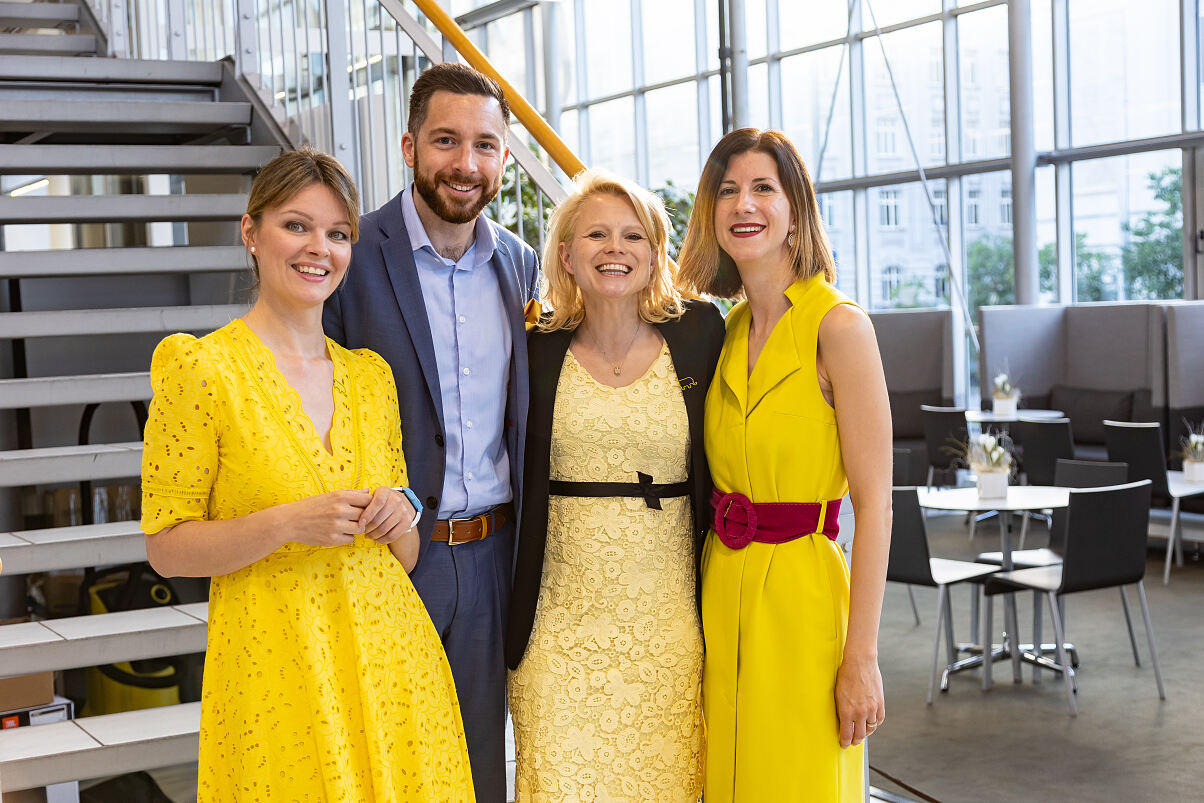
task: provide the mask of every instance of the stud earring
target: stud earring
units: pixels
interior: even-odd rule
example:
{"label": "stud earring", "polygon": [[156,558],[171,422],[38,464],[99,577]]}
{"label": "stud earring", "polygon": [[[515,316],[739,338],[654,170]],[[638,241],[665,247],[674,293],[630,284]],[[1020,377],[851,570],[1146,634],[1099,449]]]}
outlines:
{"label": "stud earring", "polygon": [[256,251],[256,247],[255,246],[251,246],[250,249],[250,251],[253,255]]}

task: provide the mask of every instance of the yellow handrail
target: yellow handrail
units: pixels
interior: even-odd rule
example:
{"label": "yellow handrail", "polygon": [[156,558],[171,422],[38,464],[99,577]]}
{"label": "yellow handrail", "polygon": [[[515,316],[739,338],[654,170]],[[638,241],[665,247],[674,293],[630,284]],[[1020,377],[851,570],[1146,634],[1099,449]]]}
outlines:
{"label": "yellow handrail", "polygon": [[514,115],[545,151],[570,178],[585,169],[585,165],[530,103],[499,72],[446,11],[434,0],[414,0],[415,4],[471,66],[494,79],[501,87]]}

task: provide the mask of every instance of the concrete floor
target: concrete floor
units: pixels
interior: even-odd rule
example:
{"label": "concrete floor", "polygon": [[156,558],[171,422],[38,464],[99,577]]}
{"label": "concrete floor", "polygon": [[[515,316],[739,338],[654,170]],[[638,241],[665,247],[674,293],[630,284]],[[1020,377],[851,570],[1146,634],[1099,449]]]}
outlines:
{"label": "concrete floor", "polygon": [[[916,627],[904,586],[888,584],[880,634],[880,658],[887,694],[887,724],[871,739],[870,764],[938,801],[985,800],[1170,801],[1201,800],[1198,760],[1204,752],[1204,684],[1200,684],[1204,647],[1204,560],[1193,560],[1190,544],[1184,568],[1173,568],[1169,587],[1161,584],[1162,550],[1150,550],[1146,586],[1168,700],[1159,700],[1134,591],[1129,593],[1143,666],[1134,666],[1117,590],[1078,593],[1067,599],[1067,637],[1080,648],[1078,717],[1070,717],[1060,677],[1044,671],[1041,685],[1034,685],[1026,665],[1023,684],[1014,685],[1008,663],[994,664],[994,689],[982,692],[980,669],[953,676],[949,692],[937,696],[932,707],[924,704],[935,631],[936,591],[915,589],[923,625]],[[981,522],[972,545],[962,515],[932,515],[928,521],[930,549],[933,557],[972,559],[977,552],[1000,549],[997,522]],[[969,591],[962,585],[953,590],[956,638],[969,640]],[[1020,635],[1027,642],[1032,626],[1031,594],[1018,596]],[[871,771],[871,783],[887,791],[908,794]],[[1038,525],[1027,547],[1044,546],[1044,529]],[[996,632],[1003,628],[1001,605],[995,605]],[[1044,639],[1052,642],[1052,625],[1046,612]]]}

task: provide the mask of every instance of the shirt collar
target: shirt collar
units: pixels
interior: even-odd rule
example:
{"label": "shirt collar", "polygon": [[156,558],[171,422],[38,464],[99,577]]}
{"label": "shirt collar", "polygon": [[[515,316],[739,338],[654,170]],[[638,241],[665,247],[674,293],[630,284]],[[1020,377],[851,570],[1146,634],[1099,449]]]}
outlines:
{"label": "shirt collar", "polygon": [[[414,186],[412,182],[402,193],[401,201],[403,220],[408,232],[413,252],[417,252],[425,248],[429,253],[442,261],[447,262],[435,249],[418,214],[413,196]],[[477,217],[474,230],[474,241],[465,255],[471,254],[472,258],[467,264],[460,265],[461,268],[470,268],[478,266],[492,259],[497,246],[496,236],[483,214]]]}

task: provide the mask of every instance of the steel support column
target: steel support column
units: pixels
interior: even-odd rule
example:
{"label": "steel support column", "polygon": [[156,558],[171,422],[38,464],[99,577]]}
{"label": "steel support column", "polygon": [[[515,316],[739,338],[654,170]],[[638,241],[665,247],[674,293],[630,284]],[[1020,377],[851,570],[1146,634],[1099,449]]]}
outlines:
{"label": "steel support column", "polygon": [[1011,107],[1011,163],[1013,210],[1013,243],[1016,304],[1036,304],[1039,299],[1039,275],[1036,227],[1036,199],[1035,174],[1037,163],[1033,117],[1034,113],[1031,29],[1031,10],[1029,0],[1011,0],[1008,4],[1010,99]]}

